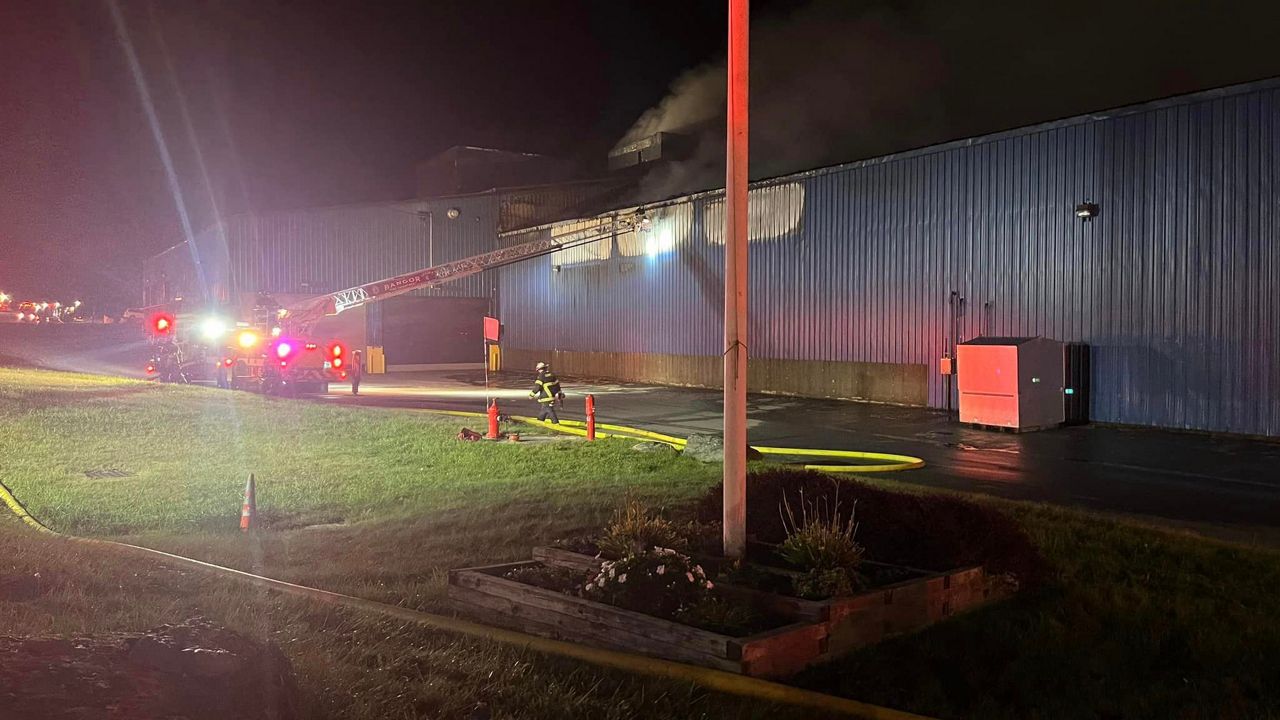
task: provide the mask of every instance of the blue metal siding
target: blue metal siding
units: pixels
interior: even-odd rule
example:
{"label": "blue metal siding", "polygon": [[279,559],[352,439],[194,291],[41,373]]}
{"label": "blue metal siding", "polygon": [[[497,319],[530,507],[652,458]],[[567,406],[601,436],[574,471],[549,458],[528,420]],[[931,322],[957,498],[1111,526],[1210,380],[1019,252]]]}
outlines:
{"label": "blue metal siding", "polygon": [[[224,282],[236,293],[258,292],[307,294],[335,291],[426,267],[430,256],[436,264],[486,252],[496,247],[497,198],[487,195],[385,204],[345,206],[257,215],[237,215],[203,231],[195,239],[203,258],[224,256],[223,269],[207,278],[209,283]],[[414,294],[460,297],[489,297],[497,282],[495,273],[487,273]],[[447,218],[449,208],[459,209],[459,218]],[[432,213],[430,226],[423,213]]]}
{"label": "blue metal siding", "polygon": [[[756,357],[929,364],[929,404],[945,405],[944,384],[933,369],[950,332],[948,298],[953,289],[966,298],[960,340],[980,335],[1040,335],[1092,345],[1092,418],[1102,421],[1280,436],[1280,200],[1275,183],[1280,166],[1280,91],[1271,87],[1227,92],[999,135],[753,185],[751,203],[768,210],[752,220],[749,350]],[[615,250],[607,261],[553,270],[550,257],[508,268],[502,272],[502,311],[509,345],[519,348],[718,356],[721,350],[723,249],[716,241],[720,196],[705,193],[651,209],[676,235],[676,248],[655,256],[623,257]],[[1074,206],[1086,200],[1100,204],[1100,215],[1089,223],[1075,218]],[[798,214],[798,227],[778,227],[777,216]],[[804,190],[769,198],[769,190],[791,185]]]}

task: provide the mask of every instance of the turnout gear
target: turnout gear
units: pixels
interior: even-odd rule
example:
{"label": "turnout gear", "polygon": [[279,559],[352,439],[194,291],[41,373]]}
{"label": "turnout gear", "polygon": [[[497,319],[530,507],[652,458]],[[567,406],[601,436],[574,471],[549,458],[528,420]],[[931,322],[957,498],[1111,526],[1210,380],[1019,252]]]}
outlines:
{"label": "turnout gear", "polygon": [[557,403],[562,404],[564,396],[558,379],[551,371],[549,366],[545,363],[538,363],[534,386],[529,395],[530,399],[536,399],[540,406],[539,421],[545,421],[550,417],[553,423],[559,424],[556,408]]}
{"label": "turnout gear", "polygon": [[363,374],[363,353],[359,349],[353,352],[351,365],[349,370],[349,374],[352,390],[352,396],[359,395],[359,388]]}

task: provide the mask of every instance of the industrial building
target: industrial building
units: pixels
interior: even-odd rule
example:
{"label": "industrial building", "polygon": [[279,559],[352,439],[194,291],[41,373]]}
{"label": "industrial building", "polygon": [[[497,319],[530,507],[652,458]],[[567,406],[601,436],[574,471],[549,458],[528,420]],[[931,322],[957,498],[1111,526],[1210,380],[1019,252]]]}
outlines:
{"label": "industrial building", "polygon": [[[199,308],[248,308],[261,293],[285,304],[493,250],[497,233],[608,206],[619,188],[616,182],[607,180],[492,190],[424,199],[229,216],[148,260],[143,267],[142,305],[147,307],[180,301]],[[389,370],[408,370],[430,365],[483,362],[485,350],[481,334],[481,318],[496,311],[497,272],[486,273],[351,310],[324,322],[315,330],[318,336],[340,338],[352,346],[382,346]],[[451,150],[430,166],[436,169],[459,154]],[[508,154],[491,154],[500,162],[508,163]],[[472,163],[467,172],[481,173]]]}
{"label": "industrial building", "polygon": [[[960,343],[980,336],[1041,336],[1088,347],[1087,411],[1094,421],[1280,437],[1280,145],[1280,80],[1269,80],[1178,97],[756,182],[750,194],[750,388],[759,391],[942,407],[954,406],[956,391],[940,364]],[[515,265],[434,293],[487,300],[505,324],[504,353],[508,366],[530,367],[535,359],[550,359],[563,374],[709,387],[719,385],[722,347],[723,193],[711,191],[643,205],[646,229]],[[534,222],[541,212],[526,212],[519,221],[502,221],[501,192],[417,202],[399,209],[321,211],[255,221],[226,243],[251,242],[232,276],[243,287],[333,288],[416,269],[427,259],[420,212],[426,207],[435,219],[436,254],[478,252],[599,217],[594,211],[574,217],[561,202],[554,222]],[[324,257],[324,243],[355,244],[383,234],[387,247],[351,267]],[[382,337],[391,363],[393,336],[384,325]],[[455,221],[439,220],[455,204],[461,213]]]}

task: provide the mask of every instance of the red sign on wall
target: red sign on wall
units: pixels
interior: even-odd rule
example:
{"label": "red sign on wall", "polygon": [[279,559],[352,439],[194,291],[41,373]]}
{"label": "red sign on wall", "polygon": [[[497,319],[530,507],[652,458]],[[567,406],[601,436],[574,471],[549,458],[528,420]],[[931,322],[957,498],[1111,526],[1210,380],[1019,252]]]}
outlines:
{"label": "red sign on wall", "polygon": [[499,338],[501,326],[497,318],[485,316],[483,321],[484,327],[484,337],[486,341],[497,342]]}

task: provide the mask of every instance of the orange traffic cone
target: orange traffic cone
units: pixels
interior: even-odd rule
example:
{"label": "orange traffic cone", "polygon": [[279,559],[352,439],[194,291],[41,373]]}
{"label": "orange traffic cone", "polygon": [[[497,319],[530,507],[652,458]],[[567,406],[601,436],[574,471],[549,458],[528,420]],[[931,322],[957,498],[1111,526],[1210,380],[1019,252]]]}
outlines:
{"label": "orange traffic cone", "polygon": [[255,476],[251,473],[246,484],[240,524],[240,529],[246,533],[250,528],[253,518],[256,513],[256,499]]}

